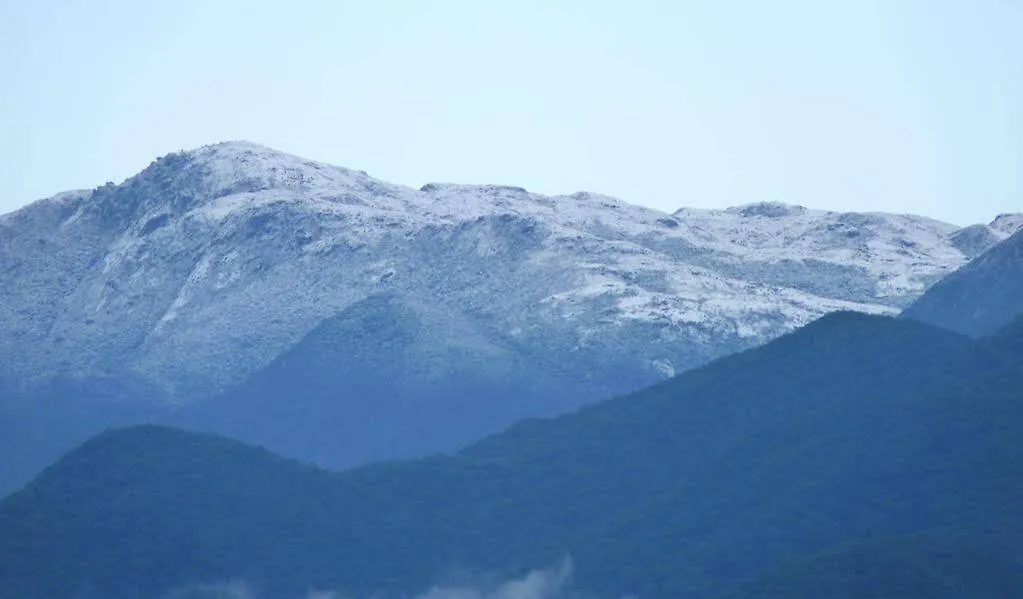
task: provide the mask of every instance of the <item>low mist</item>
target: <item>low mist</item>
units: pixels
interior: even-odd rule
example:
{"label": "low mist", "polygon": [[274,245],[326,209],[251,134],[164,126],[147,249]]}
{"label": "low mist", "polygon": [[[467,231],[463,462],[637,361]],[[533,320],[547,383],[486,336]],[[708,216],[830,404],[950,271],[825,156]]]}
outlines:
{"label": "low mist", "polygon": [[571,557],[566,557],[558,564],[549,568],[531,571],[520,577],[489,584],[481,583],[476,584],[438,585],[420,593],[395,596],[378,594],[356,597],[329,590],[312,590],[299,597],[278,597],[261,594],[254,586],[242,581],[234,581],[216,584],[198,585],[163,595],[158,599],[598,599],[573,588],[573,563]]}

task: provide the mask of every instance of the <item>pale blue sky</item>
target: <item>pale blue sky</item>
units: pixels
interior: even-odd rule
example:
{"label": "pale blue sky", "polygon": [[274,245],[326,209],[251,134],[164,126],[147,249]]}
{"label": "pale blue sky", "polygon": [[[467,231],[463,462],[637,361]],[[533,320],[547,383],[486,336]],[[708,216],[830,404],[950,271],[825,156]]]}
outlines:
{"label": "pale blue sky", "polygon": [[591,190],[670,211],[681,206],[717,207],[771,199],[830,209],[910,211],[964,224],[992,219],[997,213],[1023,210],[1023,3],[1019,0],[678,0],[393,0],[333,1],[185,0],[146,2],[123,0],[0,0],[0,212],[61,190],[122,180],[168,152],[229,139],[247,139],[318,160],[360,169],[385,180],[416,186],[431,181],[516,184],[544,194]]}

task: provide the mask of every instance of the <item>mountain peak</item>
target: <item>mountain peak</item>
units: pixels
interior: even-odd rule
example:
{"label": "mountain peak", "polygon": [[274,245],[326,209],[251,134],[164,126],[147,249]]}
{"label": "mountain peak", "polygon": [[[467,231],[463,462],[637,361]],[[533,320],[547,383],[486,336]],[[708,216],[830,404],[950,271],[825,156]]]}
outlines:
{"label": "mountain peak", "polygon": [[126,226],[140,219],[167,218],[200,209],[208,216],[217,219],[251,203],[266,204],[324,199],[334,200],[364,193],[374,196],[395,196],[400,188],[375,180],[364,172],[310,160],[249,141],[239,140],[206,145],[197,148],[171,153],[156,159],[146,168],[120,185],[107,184],[94,190],[91,203],[105,215]]}
{"label": "mountain peak", "polygon": [[990,228],[1006,235],[1012,235],[1023,227],[1023,213],[1001,213],[989,225]]}
{"label": "mountain peak", "polygon": [[363,172],[319,162],[263,145],[258,143],[245,140],[229,140],[182,151],[181,154],[194,161],[211,166],[221,162],[233,162],[245,165],[260,166],[267,168],[303,167],[315,170],[320,169],[338,170],[350,173],[366,174]]}
{"label": "mountain peak", "polygon": [[237,192],[251,192],[272,189],[290,189],[300,191],[314,191],[319,188],[340,184],[350,184],[370,179],[366,173],[307,159],[252,142],[241,140],[203,146],[180,154],[191,163],[199,166],[203,171],[211,192],[216,196]]}
{"label": "mountain peak", "polygon": [[286,154],[286,153],[256,142],[242,139],[227,140],[210,144],[206,144],[190,151],[191,152],[196,152],[208,149],[219,151],[248,152],[256,152],[276,154]]}

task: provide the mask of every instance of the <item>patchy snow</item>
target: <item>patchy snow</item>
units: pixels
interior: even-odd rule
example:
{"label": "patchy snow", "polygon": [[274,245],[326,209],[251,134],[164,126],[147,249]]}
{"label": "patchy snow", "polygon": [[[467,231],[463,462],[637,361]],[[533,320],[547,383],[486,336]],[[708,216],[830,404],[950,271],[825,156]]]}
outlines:
{"label": "patchy snow", "polygon": [[[58,363],[72,372],[103,371],[125,366],[174,388],[187,378],[214,387],[237,381],[277,355],[323,319],[382,289],[446,306],[490,333],[536,349],[592,346],[601,339],[638,368],[665,375],[786,332],[834,309],[894,314],[936,280],[967,262],[953,238],[959,227],[912,215],[836,213],[774,203],[753,204],[724,210],[680,209],[671,215],[590,192],[548,197],[508,186],[432,184],[415,189],[379,181],[362,172],[306,160],[247,142],[227,142],[165,157],[115,189],[62,194],[0,218],[0,270],[12,273],[0,296],[0,377],[51,373]],[[994,243],[1023,224],[1021,215],[1007,215],[988,225]]]}
{"label": "patchy snow", "polygon": [[990,223],[989,228],[1000,234],[1003,238],[1007,238],[1019,230],[1023,228],[1023,213],[1006,213],[998,216]]}

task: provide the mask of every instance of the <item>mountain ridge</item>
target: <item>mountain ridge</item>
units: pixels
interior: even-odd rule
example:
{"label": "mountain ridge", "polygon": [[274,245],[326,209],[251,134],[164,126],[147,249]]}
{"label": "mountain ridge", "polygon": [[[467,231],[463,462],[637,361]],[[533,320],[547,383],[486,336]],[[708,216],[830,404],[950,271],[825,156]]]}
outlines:
{"label": "mountain ridge", "polygon": [[[636,394],[587,406],[567,417],[524,423],[453,455],[365,466],[343,473],[324,472],[227,439],[149,426],[112,431],[88,442],[16,494],[0,502],[0,583],[28,598],[159,596],[183,585],[243,579],[286,597],[314,588],[353,594],[418,592],[452,566],[509,575],[572,556],[580,586],[601,596],[718,597],[761,584],[759,596],[810,596],[771,592],[791,585],[809,591],[822,588],[813,570],[777,580],[772,574],[790,558],[809,558],[810,568],[846,568],[843,556],[819,560],[837,547],[880,545],[882,558],[852,563],[865,585],[879,583],[888,596],[902,584],[926,582],[926,569],[942,564],[946,551],[914,556],[887,540],[922,534],[998,567],[995,588],[1012,595],[1023,581],[1007,574],[1020,557],[1012,542],[1019,533],[1018,437],[1023,363],[1015,351],[1021,328],[981,342],[921,322],[840,312],[752,350],[721,359]],[[922,568],[885,584],[886,552]],[[1006,358],[992,371],[975,372],[974,352],[981,346]],[[967,573],[948,572],[948,584],[964,588],[990,588]],[[964,549],[959,535],[977,542]]]}
{"label": "mountain ridge", "polygon": [[[418,190],[379,181],[360,171],[331,166],[238,140],[167,155],[123,183],[53,197],[0,217],[0,268],[14,282],[0,298],[5,306],[0,354],[8,365],[0,380],[52,375],[83,376],[126,369],[151,379],[180,401],[235,385],[344,306],[388,286],[442,298],[502,335],[526,335],[527,342],[552,324],[568,349],[621,327],[650,329],[642,335],[656,346],[665,335],[679,339],[632,365],[652,380],[739,348],[753,345],[838,308],[889,314],[968,258],[947,238],[958,228],[922,217],[844,214],[787,208],[781,218],[760,204],[721,211],[682,209],[671,215],[592,193],[542,197],[511,186],[428,184]],[[512,285],[495,284],[494,276],[507,277],[509,267],[520,270]],[[674,355],[681,344],[697,349],[692,358]],[[485,304],[495,297],[511,300],[490,311]]]}
{"label": "mountain ridge", "polygon": [[938,282],[906,309],[903,313],[904,317],[923,321],[976,337],[992,334],[1023,314],[1023,231],[1019,230],[1003,241],[984,252],[960,269]]}

